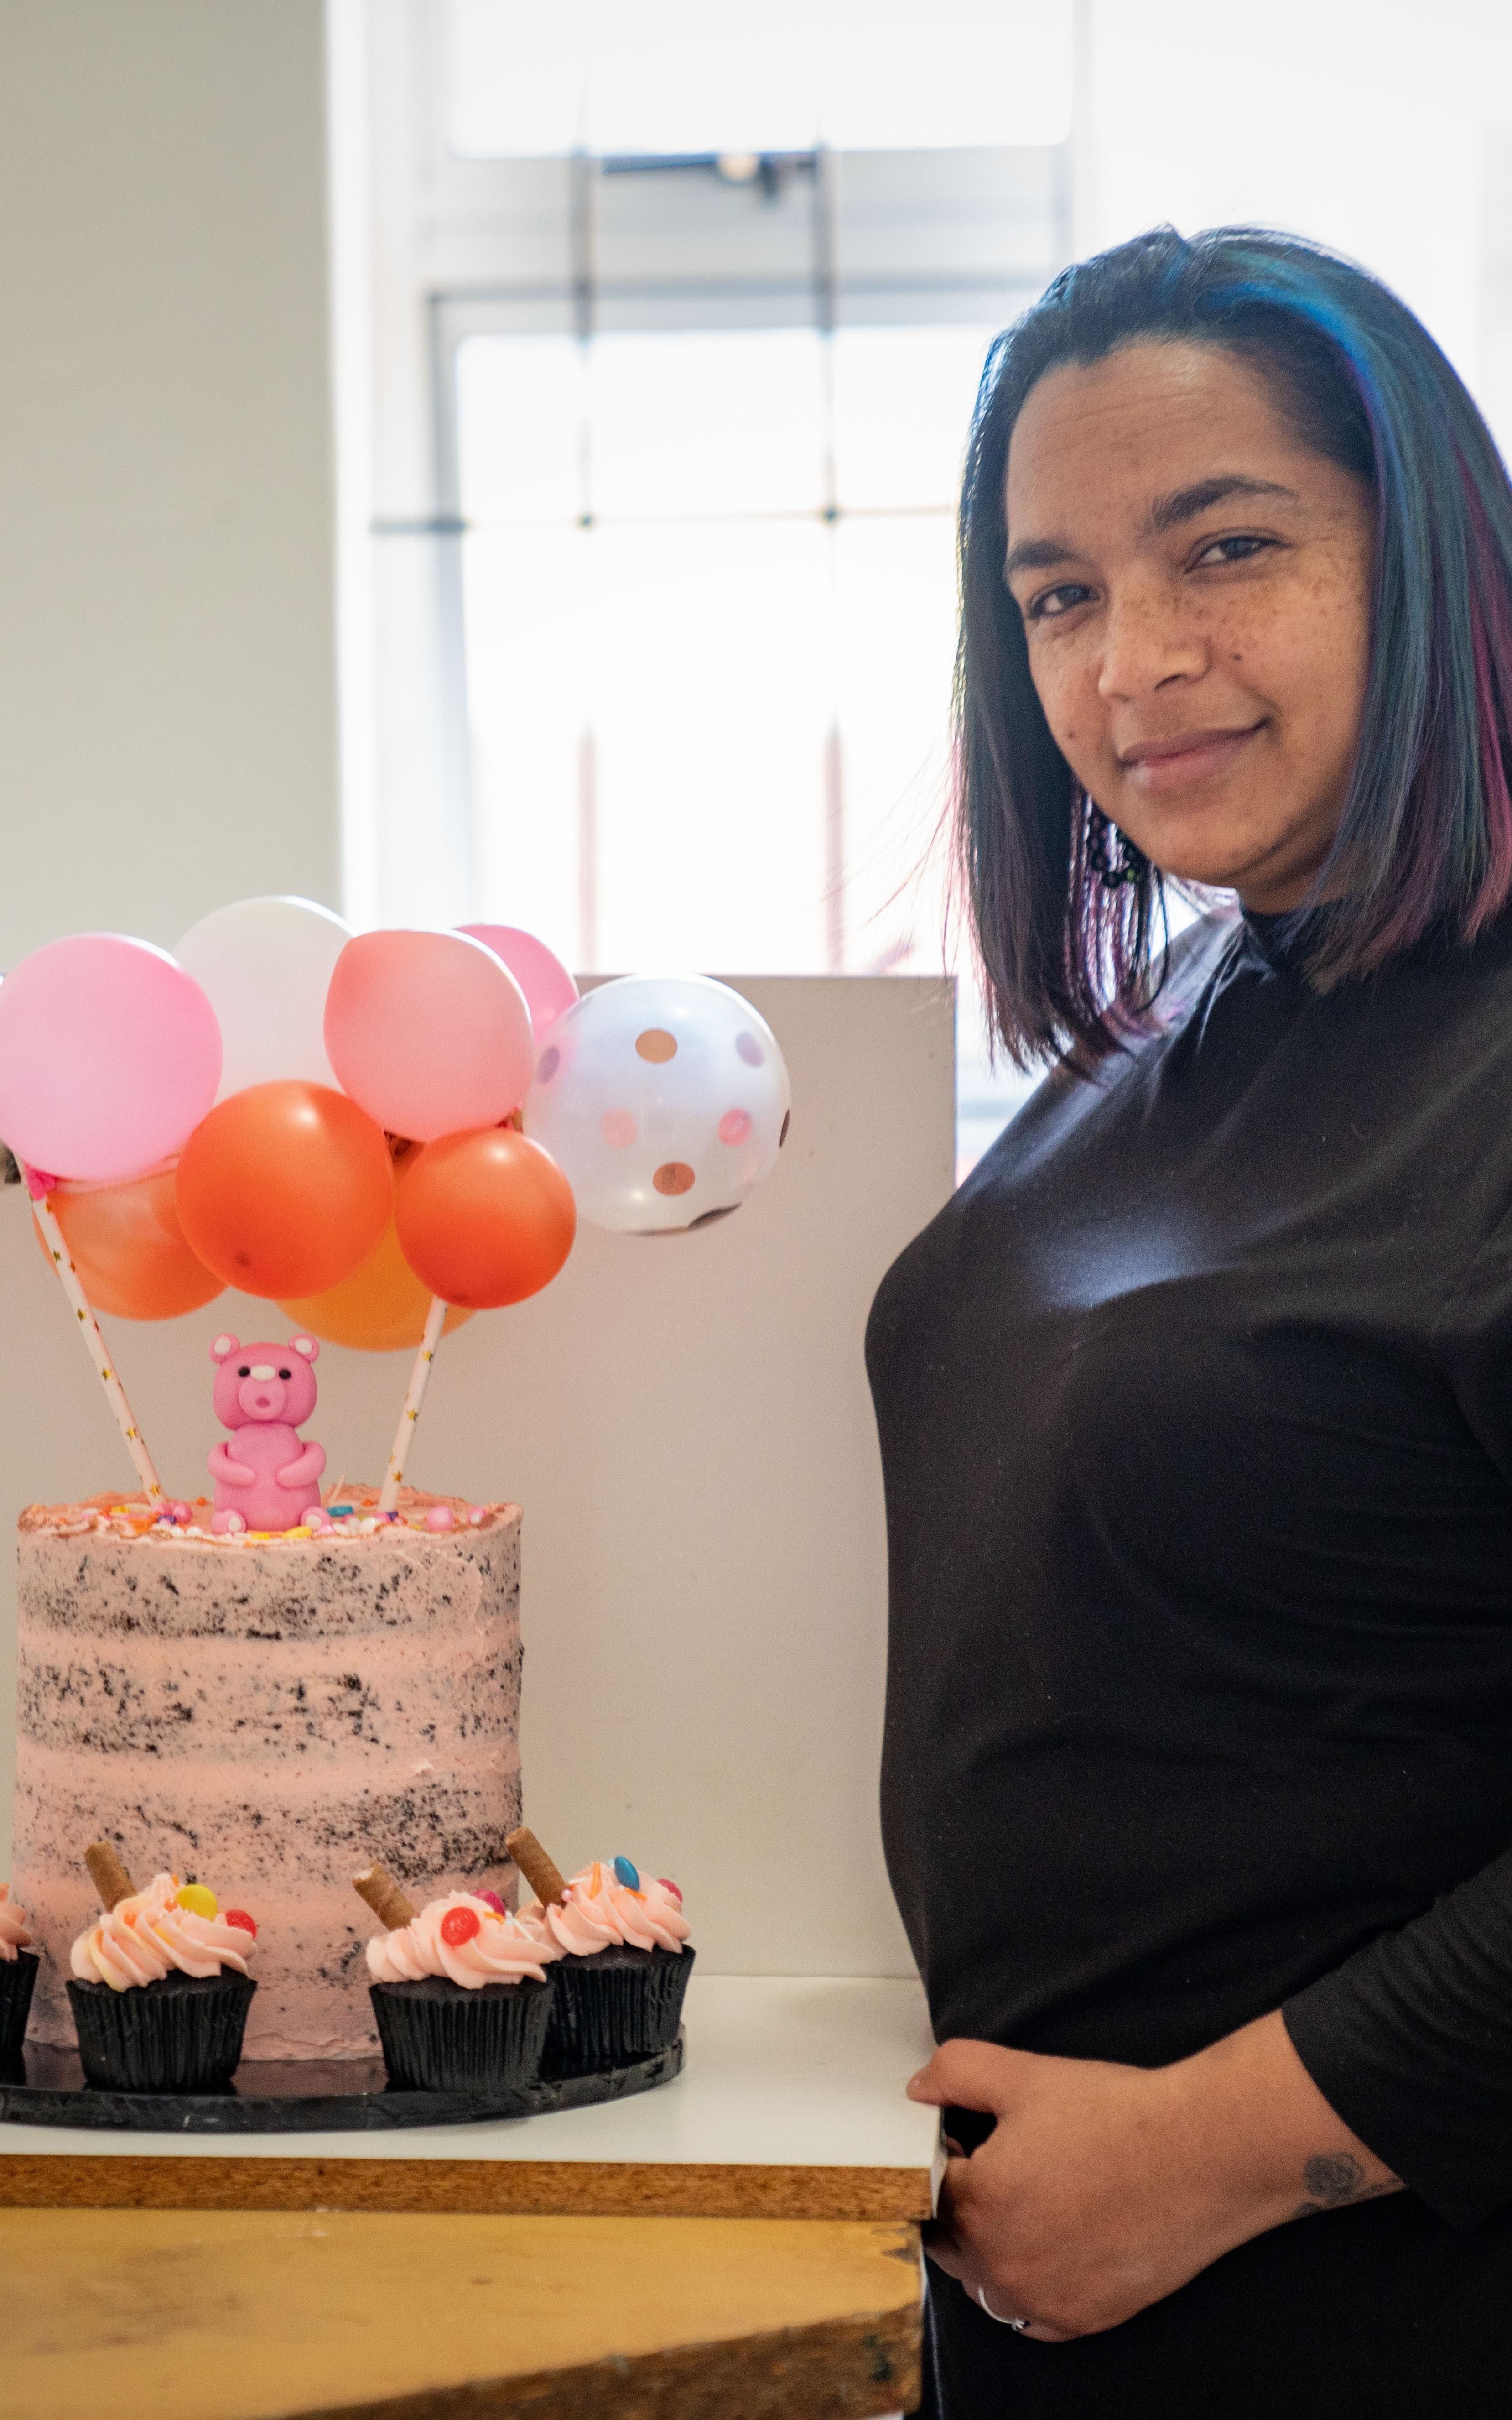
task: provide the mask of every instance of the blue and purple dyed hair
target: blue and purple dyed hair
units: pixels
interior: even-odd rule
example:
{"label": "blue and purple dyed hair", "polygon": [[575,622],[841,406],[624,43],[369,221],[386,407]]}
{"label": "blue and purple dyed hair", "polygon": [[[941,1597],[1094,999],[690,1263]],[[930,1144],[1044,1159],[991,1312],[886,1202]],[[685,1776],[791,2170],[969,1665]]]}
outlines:
{"label": "blue and purple dyed hair", "polygon": [[1316,887],[1341,894],[1317,912],[1308,972],[1320,986],[1364,976],[1428,936],[1450,947],[1472,939],[1512,895],[1512,485],[1487,426],[1458,377],[1412,313],[1365,271],[1316,245],[1261,230],[1221,229],[1189,240],[1163,227],[1064,271],[989,353],[965,461],[960,535],[962,621],[956,688],[959,784],[954,818],[958,863],[997,1037],[1022,1065],[1062,1055],[1095,1061],[1142,1020],[1158,987],[1165,909],[1161,874],[1124,842],[1133,878],[1110,885],[1095,862],[1092,808],[1053,739],[1031,682],[1021,616],[1004,583],[1006,466],[1012,429],[1029,389],[1054,365],[1090,363],[1137,340],[1205,342],[1240,354],[1273,380],[1277,402],[1310,446],[1369,482],[1377,505],[1368,678],[1355,764],[1333,853]]}

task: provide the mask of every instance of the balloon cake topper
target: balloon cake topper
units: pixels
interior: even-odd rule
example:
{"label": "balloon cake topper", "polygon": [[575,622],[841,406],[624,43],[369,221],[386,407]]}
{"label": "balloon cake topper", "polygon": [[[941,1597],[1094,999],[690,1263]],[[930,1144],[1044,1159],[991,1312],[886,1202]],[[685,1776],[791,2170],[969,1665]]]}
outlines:
{"label": "balloon cake topper", "polygon": [[378,1508],[392,1512],[440,1336],[477,1311],[519,1302],[550,1283],[571,1252],[579,1218],[615,1232],[665,1236],[726,1218],[770,1171],[788,1131],[788,1073],[772,1032],[739,993],[703,977],[625,977],[584,996],[546,945],[519,928],[476,923],[455,931],[381,930],[355,935],[331,911],[304,900],[270,896],[225,906],[192,927],[172,954],[128,936],[79,934],[38,949],[0,984],[0,1133],[24,1171],[41,1242],[63,1285],[151,1505],[167,1503],[94,1314],[165,1319],[206,1305],[228,1285],[276,1303],[296,1332],[282,1345],[215,1339],[216,1412],[234,1435],[211,1455],[220,1534],[317,1526],[323,1451],[296,1435],[314,1404],[317,1340],[367,1351],[419,1346]]}

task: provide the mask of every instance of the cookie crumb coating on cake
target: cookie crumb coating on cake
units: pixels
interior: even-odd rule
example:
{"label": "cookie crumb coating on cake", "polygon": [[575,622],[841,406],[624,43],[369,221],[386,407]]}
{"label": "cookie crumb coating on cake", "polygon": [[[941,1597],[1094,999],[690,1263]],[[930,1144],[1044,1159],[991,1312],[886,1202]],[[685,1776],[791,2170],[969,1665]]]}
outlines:
{"label": "cookie crumb coating on cake", "polygon": [[[20,1521],[19,1725],[12,1885],[46,1953],[32,2013],[33,2038],[64,2045],[73,2039],[64,1991],[70,1944],[96,1907],[77,1850],[109,1809],[109,1831],[128,1854],[201,1879],[259,1914],[258,1993],[248,2023],[246,2055],[266,2059],[370,2055],[376,2045],[365,1982],[365,1922],[349,1877],[376,1854],[403,1884],[515,1892],[504,1838],[519,1819],[519,1509],[403,1490],[395,1522],[376,1519],[376,1490],[344,1486],[351,1523],[317,1536],[195,1536],[197,1526],[133,1519],[130,1498],[101,1495],[82,1505],[29,1508]],[[452,1512],[451,1528],[425,1526],[436,1506]]]}

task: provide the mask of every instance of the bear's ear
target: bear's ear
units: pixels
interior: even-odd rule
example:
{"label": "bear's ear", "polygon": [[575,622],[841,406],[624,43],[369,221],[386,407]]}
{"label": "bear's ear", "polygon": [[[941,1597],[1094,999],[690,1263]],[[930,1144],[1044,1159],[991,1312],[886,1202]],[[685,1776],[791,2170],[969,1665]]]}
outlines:
{"label": "bear's ear", "polygon": [[213,1340],[210,1349],[211,1358],[219,1363],[239,1349],[238,1337],[224,1332]]}
{"label": "bear's ear", "polygon": [[313,1337],[306,1335],[299,1335],[291,1340],[291,1349],[307,1360],[312,1362],[318,1357],[319,1344]]}

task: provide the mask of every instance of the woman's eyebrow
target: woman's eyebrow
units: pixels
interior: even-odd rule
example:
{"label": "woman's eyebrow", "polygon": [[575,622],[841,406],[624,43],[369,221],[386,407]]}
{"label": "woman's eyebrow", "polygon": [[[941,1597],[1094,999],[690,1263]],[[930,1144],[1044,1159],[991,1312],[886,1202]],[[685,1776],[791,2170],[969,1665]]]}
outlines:
{"label": "woman's eyebrow", "polygon": [[1047,568],[1074,558],[1075,551],[1068,540],[1055,537],[1025,541],[1010,548],[1005,560],[1003,576],[1006,582],[1018,570]]}
{"label": "woman's eyebrow", "polygon": [[1297,502],[1296,491],[1280,484],[1238,473],[1219,473],[1154,500],[1146,524],[1150,535],[1159,535],[1202,515],[1216,504],[1233,495],[1279,496]]}

